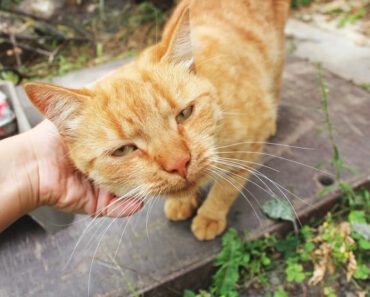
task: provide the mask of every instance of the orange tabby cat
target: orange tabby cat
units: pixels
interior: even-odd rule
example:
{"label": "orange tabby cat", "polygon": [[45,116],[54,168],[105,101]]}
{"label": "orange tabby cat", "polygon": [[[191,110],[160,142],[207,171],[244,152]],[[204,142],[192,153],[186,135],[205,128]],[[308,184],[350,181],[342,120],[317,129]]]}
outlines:
{"label": "orange tabby cat", "polygon": [[263,147],[262,143],[275,132],[277,110],[284,57],[284,27],[290,4],[289,0],[198,0],[181,2],[169,20],[160,43],[147,49],[130,63],[81,90],[74,90],[41,83],[30,83],[25,85],[26,92],[32,101],[58,128],[65,139],[75,166],[100,186],[118,195],[122,195],[139,186],[141,194],[163,195],[168,198],[165,202],[165,214],[171,221],[184,220],[190,217],[199,206],[198,191],[201,186],[216,179],[204,203],[198,210],[192,224],[192,232],[200,241],[213,239],[225,230],[227,213],[249,175],[251,167],[257,160],[257,153],[242,153],[241,151],[259,152]]}

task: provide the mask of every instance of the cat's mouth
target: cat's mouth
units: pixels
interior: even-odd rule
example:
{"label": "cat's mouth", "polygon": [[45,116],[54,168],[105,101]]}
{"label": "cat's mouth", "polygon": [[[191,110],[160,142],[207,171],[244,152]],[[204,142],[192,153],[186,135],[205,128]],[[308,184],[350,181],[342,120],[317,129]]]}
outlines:
{"label": "cat's mouth", "polygon": [[185,180],[184,179],[180,185],[178,184],[175,186],[171,186],[166,189],[162,192],[165,196],[175,197],[179,197],[180,198],[184,196],[188,196],[192,194],[198,190],[199,186],[200,186],[205,183],[207,179],[205,175],[201,174],[200,174],[195,178]]}
{"label": "cat's mouth", "polygon": [[197,183],[193,182],[187,182],[185,185],[185,186],[168,189],[167,193],[165,193],[165,196],[177,197],[180,198],[184,196],[188,196],[189,194],[194,192],[197,188]]}

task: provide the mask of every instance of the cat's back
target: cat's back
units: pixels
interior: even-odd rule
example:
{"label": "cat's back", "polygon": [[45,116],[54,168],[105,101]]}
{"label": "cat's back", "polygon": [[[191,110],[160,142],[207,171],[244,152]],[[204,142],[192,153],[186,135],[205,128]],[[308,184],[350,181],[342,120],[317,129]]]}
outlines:
{"label": "cat's back", "polygon": [[[220,92],[230,93],[250,89],[250,86],[258,86],[271,93],[276,101],[279,93],[281,75],[284,58],[284,27],[289,12],[290,0],[234,0],[230,1],[220,0],[199,0],[193,1],[185,0],[180,3],[169,22],[165,30],[169,30],[183,9],[190,6],[190,15],[192,35],[192,41],[194,49],[197,72],[211,80],[218,87]],[[242,78],[247,85],[238,81]],[[230,90],[230,86],[234,86],[234,90]]]}

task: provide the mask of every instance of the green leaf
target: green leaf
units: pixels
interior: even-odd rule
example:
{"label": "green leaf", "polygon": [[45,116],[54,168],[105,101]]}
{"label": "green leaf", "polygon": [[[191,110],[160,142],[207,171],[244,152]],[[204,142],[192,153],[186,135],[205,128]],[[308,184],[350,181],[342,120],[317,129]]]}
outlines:
{"label": "green leaf", "polygon": [[291,206],[288,202],[277,199],[273,199],[275,200],[270,200],[264,203],[262,207],[263,212],[269,217],[272,219],[278,220],[279,219],[283,220],[290,221],[293,223],[295,230],[297,230],[295,215]]}
{"label": "green leaf", "polygon": [[331,297],[335,297],[337,296],[334,290],[335,289],[333,289],[329,287],[325,287],[324,290],[324,296]]}
{"label": "green leaf", "polygon": [[337,185],[333,184],[333,185],[326,186],[322,188],[319,192],[319,196],[321,197],[327,194],[337,188]]}
{"label": "green leaf", "polygon": [[360,249],[365,250],[370,250],[370,242],[369,240],[361,239],[358,241],[359,247]]}
{"label": "green leaf", "polygon": [[300,238],[294,235],[289,235],[284,239],[280,240],[276,243],[276,247],[277,251],[284,254],[284,258],[287,259],[296,257],[297,253],[297,248],[300,243],[299,239]]}
{"label": "green leaf", "polygon": [[222,249],[214,263],[214,265],[219,268],[213,277],[212,288],[213,293],[217,296],[234,297],[238,296],[237,286],[236,286],[240,276],[239,272],[240,268],[245,266],[249,262],[250,258],[245,254],[244,245],[236,230],[231,228],[222,238]]}
{"label": "green leaf", "polygon": [[286,276],[288,281],[291,282],[302,283],[304,280],[306,276],[306,275],[303,270],[303,266],[294,261],[287,261],[287,266],[285,270]]}
{"label": "green leaf", "polygon": [[353,276],[356,279],[365,280],[369,278],[370,276],[370,271],[369,267],[368,267],[364,264],[359,264]]}
{"label": "green leaf", "polygon": [[365,211],[352,210],[349,214],[348,218],[349,222],[354,223],[354,222],[361,223],[366,223],[366,220]]}
{"label": "green leaf", "polygon": [[194,292],[189,290],[185,290],[183,296],[186,297],[197,297],[197,296]]}
{"label": "green leaf", "polygon": [[370,225],[366,223],[360,223],[356,221],[351,224],[352,230],[356,232],[364,238],[364,239],[369,240],[370,240]]}
{"label": "green leaf", "polygon": [[279,289],[275,291],[273,296],[276,297],[288,297],[288,295],[286,291],[282,288],[279,288]]}

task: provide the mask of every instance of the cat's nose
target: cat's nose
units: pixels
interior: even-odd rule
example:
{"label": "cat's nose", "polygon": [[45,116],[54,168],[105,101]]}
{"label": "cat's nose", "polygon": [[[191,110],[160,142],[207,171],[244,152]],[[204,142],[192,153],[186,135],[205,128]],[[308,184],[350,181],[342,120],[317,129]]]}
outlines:
{"label": "cat's nose", "polygon": [[179,157],[176,157],[171,160],[167,160],[163,166],[166,171],[170,173],[176,173],[186,179],[187,175],[187,170],[191,159],[190,154],[186,154]]}

